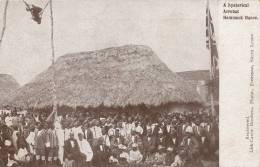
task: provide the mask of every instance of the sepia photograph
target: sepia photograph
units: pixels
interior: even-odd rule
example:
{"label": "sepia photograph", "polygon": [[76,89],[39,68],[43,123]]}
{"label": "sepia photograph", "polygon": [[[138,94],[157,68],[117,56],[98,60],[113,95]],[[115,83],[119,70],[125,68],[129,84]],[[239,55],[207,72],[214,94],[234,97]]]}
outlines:
{"label": "sepia photograph", "polygon": [[158,167],[219,167],[219,67],[218,44],[217,0],[166,0],[162,1],[150,0],[16,0],[0,0],[0,167]]}

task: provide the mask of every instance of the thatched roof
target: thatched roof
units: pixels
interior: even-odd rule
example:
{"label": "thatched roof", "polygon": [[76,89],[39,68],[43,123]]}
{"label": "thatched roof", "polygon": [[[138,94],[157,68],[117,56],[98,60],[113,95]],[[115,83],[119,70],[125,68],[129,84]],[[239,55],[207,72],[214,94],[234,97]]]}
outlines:
{"label": "thatched roof", "polygon": [[15,79],[10,75],[6,74],[0,74],[0,105],[4,105],[4,99],[8,96],[15,90],[19,87],[19,85]]}
{"label": "thatched roof", "polygon": [[[209,87],[210,81],[210,71],[208,70],[197,70],[195,71],[190,71],[178,72],[177,74],[183,78],[193,86],[196,91],[197,87],[197,86],[200,81],[204,81],[206,85],[208,85]],[[219,97],[219,71],[217,71],[216,80],[214,81],[213,94],[215,100],[218,101]]]}
{"label": "thatched roof", "polygon": [[210,78],[210,71],[208,70],[198,70],[194,71],[189,71],[177,72],[177,74],[186,80],[191,81],[197,82],[201,80],[203,80],[207,82],[209,82]]}
{"label": "thatched roof", "polygon": [[[157,106],[162,104],[171,102],[186,103],[192,103],[201,102],[199,95],[180,77],[169,70],[165,64],[161,62],[152,50],[148,46],[130,45],[125,46],[109,48],[101,50],[69,54],[59,57],[54,66],[55,70],[56,89],[57,101],[59,105],[69,106],[97,107],[101,105],[107,107],[123,107],[129,105],[138,105],[143,104],[149,106]],[[13,95],[12,100],[13,104],[26,107],[32,107],[35,105],[40,108],[52,105],[52,75],[53,68],[52,66],[40,74],[31,82],[22,87]]]}

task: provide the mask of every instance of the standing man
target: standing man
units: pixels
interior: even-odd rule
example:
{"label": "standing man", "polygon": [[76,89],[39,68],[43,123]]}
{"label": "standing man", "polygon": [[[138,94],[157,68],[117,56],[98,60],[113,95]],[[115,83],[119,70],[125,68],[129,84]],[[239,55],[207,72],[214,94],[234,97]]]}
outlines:
{"label": "standing man", "polygon": [[80,154],[80,151],[79,146],[77,141],[74,137],[74,133],[72,132],[71,131],[69,139],[65,141],[64,150],[64,159],[65,157],[64,165],[62,166],[71,167],[73,166],[73,164],[77,163],[78,158]]}
{"label": "standing man", "polygon": [[78,141],[79,147],[81,154],[82,154],[84,155],[79,157],[81,157],[81,163],[84,167],[85,164],[88,166],[92,165],[90,163],[93,157],[93,152],[91,147],[89,143],[85,138],[84,140],[84,136],[83,133],[78,133],[78,137],[79,139]]}
{"label": "standing man", "polygon": [[47,141],[46,134],[47,136],[47,124],[41,124],[39,127],[38,131],[36,131],[35,142],[36,158],[36,166],[39,166],[41,164],[45,164],[46,162],[45,152],[45,148]]}

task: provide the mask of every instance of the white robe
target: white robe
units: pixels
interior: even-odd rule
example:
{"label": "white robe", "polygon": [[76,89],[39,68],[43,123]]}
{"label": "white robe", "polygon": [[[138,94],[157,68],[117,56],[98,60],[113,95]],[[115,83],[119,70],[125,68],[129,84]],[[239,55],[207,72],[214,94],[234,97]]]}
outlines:
{"label": "white robe", "polygon": [[27,138],[26,137],[26,142],[29,144],[30,152],[34,154],[35,153],[34,149],[35,143],[35,132],[30,132]]}
{"label": "white robe", "polygon": [[58,138],[59,149],[58,153],[58,157],[62,165],[63,163],[64,150],[65,134],[65,130],[61,129],[56,129],[56,133]]}
{"label": "white robe", "polygon": [[93,152],[91,147],[89,143],[86,139],[84,139],[81,141],[78,140],[79,147],[81,152],[82,153],[86,155],[86,160],[87,162],[92,160],[93,156]]}
{"label": "white robe", "polygon": [[139,152],[141,151],[136,150],[138,151],[133,151],[132,149],[129,153],[129,162],[134,162],[138,163],[142,161],[143,155]]}

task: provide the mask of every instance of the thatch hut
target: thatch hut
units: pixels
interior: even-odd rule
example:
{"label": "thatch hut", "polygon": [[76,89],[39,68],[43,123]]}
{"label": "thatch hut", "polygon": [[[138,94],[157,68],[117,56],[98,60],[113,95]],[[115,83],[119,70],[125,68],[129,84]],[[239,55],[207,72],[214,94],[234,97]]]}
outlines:
{"label": "thatch hut", "polygon": [[104,108],[114,108],[119,107],[124,108],[128,106],[138,106],[142,105],[147,107],[154,106],[159,106],[171,103],[186,104],[199,104],[201,100],[200,96],[182,78],[172,72],[168,68],[156,55],[149,47],[138,45],[128,45],[124,46],[108,48],[95,51],[84,52],[69,54],[59,57],[55,64],[40,74],[31,82],[18,89],[11,99],[14,105],[30,108],[34,107],[41,108],[52,106],[52,88],[53,71],[55,71],[54,75],[56,87],[57,102],[59,106],[66,106],[74,108],[76,106],[87,108],[96,108],[101,106]]}
{"label": "thatch hut", "polygon": [[17,81],[10,75],[6,74],[0,74],[0,107],[2,107],[6,104],[4,102],[7,97],[14,91],[19,87],[19,85]]}

